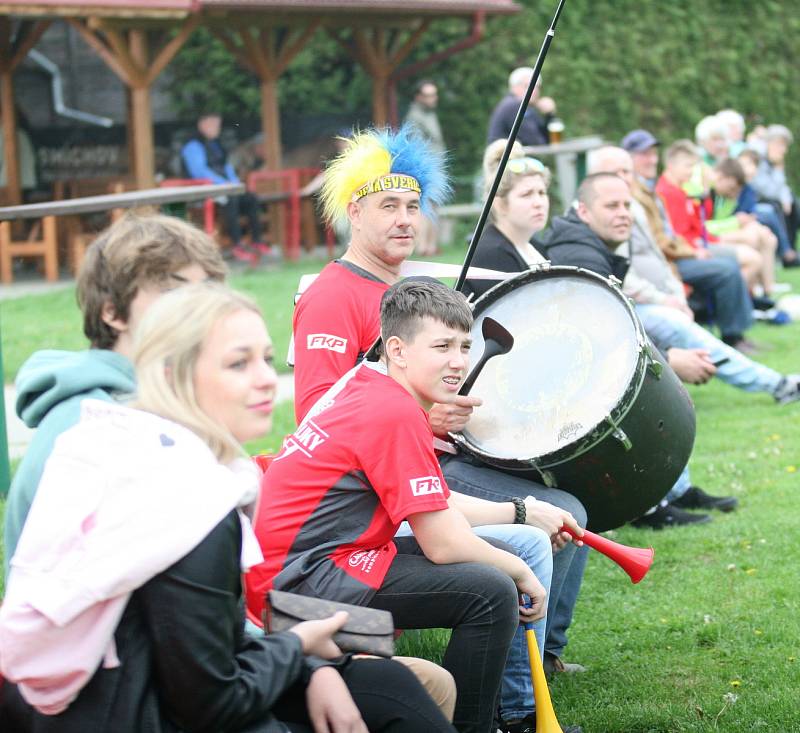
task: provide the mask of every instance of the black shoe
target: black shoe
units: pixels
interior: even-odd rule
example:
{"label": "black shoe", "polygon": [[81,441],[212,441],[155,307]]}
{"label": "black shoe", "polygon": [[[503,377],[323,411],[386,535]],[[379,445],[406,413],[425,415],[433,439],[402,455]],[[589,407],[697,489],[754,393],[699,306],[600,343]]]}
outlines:
{"label": "black shoe", "polygon": [[757,310],[765,311],[775,307],[776,303],[772,298],[765,296],[753,296],[752,299],[753,307]]}
{"label": "black shoe", "polygon": [[738,499],[732,496],[720,497],[710,495],[699,487],[691,486],[682,496],[671,502],[671,506],[683,509],[716,509],[723,512],[729,512],[734,510],[738,504]]}
{"label": "black shoe", "polygon": [[[522,719],[513,721],[503,722],[501,729],[504,733],[536,733],[536,725],[535,714],[528,714]],[[561,726],[562,733],[582,733],[582,728],[579,726]]]}
{"label": "black shoe", "polygon": [[705,523],[711,521],[711,516],[706,514],[694,514],[670,505],[656,507],[656,510],[631,522],[632,526],[643,528],[648,528],[660,530],[666,527]]}

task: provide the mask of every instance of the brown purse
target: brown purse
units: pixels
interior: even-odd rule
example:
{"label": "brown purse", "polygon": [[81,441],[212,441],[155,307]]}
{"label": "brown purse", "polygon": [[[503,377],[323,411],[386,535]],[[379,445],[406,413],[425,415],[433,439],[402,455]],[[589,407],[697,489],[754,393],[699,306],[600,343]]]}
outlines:
{"label": "brown purse", "polygon": [[265,631],[269,633],[287,630],[300,622],[328,618],[338,611],[345,611],[350,615],[343,628],[334,634],[333,640],[342,651],[377,655],[383,657],[391,657],[394,653],[394,626],[392,614],[386,611],[310,597],[282,591],[269,590],[263,617]]}

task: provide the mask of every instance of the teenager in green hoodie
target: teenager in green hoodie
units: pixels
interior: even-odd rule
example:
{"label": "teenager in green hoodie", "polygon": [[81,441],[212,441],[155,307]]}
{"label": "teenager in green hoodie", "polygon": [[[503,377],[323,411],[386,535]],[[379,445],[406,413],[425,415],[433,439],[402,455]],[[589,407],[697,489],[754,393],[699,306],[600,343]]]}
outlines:
{"label": "teenager in green hoodie", "polygon": [[83,330],[90,343],[89,350],[78,352],[46,350],[35,353],[23,364],[16,378],[16,412],[28,426],[37,430],[18,468],[10,488],[6,505],[4,540],[4,575],[8,569],[47,460],[59,435],[79,421],[81,401],[88,398],[110,401],[124,399],[135,390],[134,370],[130,358],[132,351],[132,335],[145,312],[163,293],[185,284],[209,280],[222,281],[227,273],[217,245],[207,234],[180,220],[162,215],[141,216],[128,214],[101,234],[88,249],[77,282],[77,299],[83,315]]}

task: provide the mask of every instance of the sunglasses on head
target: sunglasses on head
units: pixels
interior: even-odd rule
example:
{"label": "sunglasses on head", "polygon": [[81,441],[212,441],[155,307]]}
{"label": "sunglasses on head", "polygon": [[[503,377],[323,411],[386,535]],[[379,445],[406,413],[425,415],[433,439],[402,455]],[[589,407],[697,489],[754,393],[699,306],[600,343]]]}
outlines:
{"label": "sunglasses on head", "polygon": [[530,157],[523,157],[521,158],[514,158],[509,160],[506,167],[510,171],[515,174],[540,173],[545,170],[545,166],[540,160]]}

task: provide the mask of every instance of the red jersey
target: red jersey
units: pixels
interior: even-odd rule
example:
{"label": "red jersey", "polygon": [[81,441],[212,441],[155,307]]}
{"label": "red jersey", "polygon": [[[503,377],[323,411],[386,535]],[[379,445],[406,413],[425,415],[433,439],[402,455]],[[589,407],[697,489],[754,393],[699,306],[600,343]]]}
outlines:
{"label": "red jersey", "polygon": [[709,213],[703,204],[688,196],[683,189],[673,184],[662,175],[658,180],[655,190],[662,200],[664,204],[675,234],[682,236],[697,250],[704,241],[712,243],[718,241],[718,237],[708,233],[705,227],[703,216],[709,217]]}
{"label": "red jersey", "polygon": [[375,342],[380,333],[380,300],[389,285],[350,263],[336,261],[328,264],[300,298],[295,309],[293,321],[294,346],[295,412],[296,420],[299,424],[310,408],[339,378],[353,367]]}
{"label": "red jersey", "polygon": [[262,480],[262,493],[253,525],[266,561],[245,575],[248,607],[259,618],[269,587],[342,602],[366,604],[381,585],[397,551],[392,539],[401,521],[416,513],[446,509],[449,492],[432,447],[433,436],[425,411],[405,389],[373,363],[365,363],[352,370],[327,396],[326,405],[302,422],[269,467]]}

